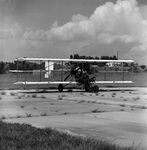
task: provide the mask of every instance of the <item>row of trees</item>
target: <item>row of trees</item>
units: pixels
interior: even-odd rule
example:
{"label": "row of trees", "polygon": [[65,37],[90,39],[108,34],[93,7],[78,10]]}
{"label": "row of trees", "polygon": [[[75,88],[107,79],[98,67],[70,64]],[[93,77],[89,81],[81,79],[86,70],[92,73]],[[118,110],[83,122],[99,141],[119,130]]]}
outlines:
{"label": "row of trees", "polygon": [[115,55],[111,56],[101,56],[100,58],[97,56],[93,57],[91,56],[85,56],[83,55],[81,56],[77,54],[73,54],[75,55],[70,55],[70,59],[93,59],[100,60],[98,59],[105,60],[117,60],[117,57]]}

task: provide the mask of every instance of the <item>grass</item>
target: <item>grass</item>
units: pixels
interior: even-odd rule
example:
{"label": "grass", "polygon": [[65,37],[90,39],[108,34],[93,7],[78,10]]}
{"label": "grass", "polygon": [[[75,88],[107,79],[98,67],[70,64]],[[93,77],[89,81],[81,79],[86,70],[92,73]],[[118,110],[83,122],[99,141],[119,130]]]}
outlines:
{"label": "grass", "polygon": [[110,96],[115,97],[116,95],[116,93],[112,93],[112,95]]}
{"label": "grass", "polygon": [[24,105],[19,106],[22,108],[23,108],[26,106]]}
{"label": "grass", "polygon": [[17,98],[20,99],[25,98],[25,95],[17,95]]}
{"label": "grass", "polygon": [[30,113],[26,113],[27,118],[28,117],[31,117],[33,115]]}
{"label": "grass", "polygon": [[120,92],[125,93],[125,91],[123,90]]}
{"label": "grass", "polygon": [[6,93],[7,92],[3,91],[2,90],[1,95],[6,95]]}
{"label": "grass", "polygon": [[39,115],[41,116],[47,116],[47,112],[44,112]]}
{"label": "grass", "polygon": [[82,99],[79,101],[77,102],[79,103],[87,102],[84,100]]}
{"label": "grass", "polygon": [[13,92],[10,93],[11,96],[15,96],[17,94]]}
{"label": "grass", "polygon": [[144,109],[147,109],[147,106],[137,106],[133,105],[129,107],[134,108]]}
{"label": "grass", "polygon": [[58,100],[63,100],[63,97],[59,95],[58,98]]}
{"label": "grass", "polygon": [[66,97],[68,95],[62,94],[61,97]]}
{"label": "grass", "polygon": [[97,110],[99,109],[95,109],[90,112],[95,113],[101,113],[106,111]]}
{"label": "grass", "polygon": [[36,98],[37,96],[37,94],[32,94],[31,96],[32,98]]}
{"label": "grass", "polygon": [[20,95],[16,97],[19,99],[22,99],[22,96]]}
{"label": "grass", "polygon": [[121,147],[117,145],[100,140],[98,140],[90,138],[86,138],[77,136],[73,136],[69,134],[60,132],[54,129],[50,128],[46,128],[40,129],[41,128],[36,128],[30,125],[24,124],[21,125],[17,123],[6,123],[2,121],[0,121],[0,142],[1,150],[6,150],[10,149],[17,150],[15,149],[36,150],[134,150],[137,148],[129,147]]}
{"label": "grass", "polygon": [[140,97],[136,96],[138,97],[133,97],[134,102],[135,101],[140,99]]}
{"label": "grass", "polygon": [[6,117],[7,116],[3,115],[2,114],[1,119],[6,119]]}
{"label": "grass", "polygon": [[65,115],[70,114],[68,112],[64,112],[63,115]]}
{"label": "grass", "polygon": [[2,100],[1,94],[0,96],[0,100]]}
{"label": "grass", "polygon": [[125,111],[125,109],[121,109],[120,111]]}
{"label": "grass", "polygon": [[95,93],[96,96],[99,96],[99,93]]}
{"label": "grass", "polygon": [[127,99],[125,98],[123,98],[123,101],[127,101]]}
{"label": "grass", "polygon": [[147,109],[147,107],[145,106],[138,106],[135,108],[146,109]]}
{"label": "grass", "polygon": [[120,104],[119,106],[123,107],[127,106],[125,104]]}
{"label": "grass", "polygon": [[18,114],[16,116],[17,118],[21,118],[22,116]]}
{"label": "grass", "polygon": [[45,99],[47,98],[43,95],[41,95],[41,98]]}

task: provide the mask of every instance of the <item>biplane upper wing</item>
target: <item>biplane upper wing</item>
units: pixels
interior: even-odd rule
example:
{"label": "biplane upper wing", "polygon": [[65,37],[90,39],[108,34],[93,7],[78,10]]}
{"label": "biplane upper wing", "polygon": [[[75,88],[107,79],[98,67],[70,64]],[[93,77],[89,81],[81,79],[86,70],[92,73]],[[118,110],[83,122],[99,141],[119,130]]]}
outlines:
{"label": "biplane upper wing", "polygon": [[59,62],[57,61],[64,62],[62,61],[66,62],[64,61],[71,62],[108,62],[112,63],[117,62],[124,63],[122,62],[126,63],[124,62],[129,63],[135,62],[132,60],[103,60],[89,59],[66,59],[52,58],[30,58],[24,57],[20,57],[15,59],[17,61],[46,61]]}

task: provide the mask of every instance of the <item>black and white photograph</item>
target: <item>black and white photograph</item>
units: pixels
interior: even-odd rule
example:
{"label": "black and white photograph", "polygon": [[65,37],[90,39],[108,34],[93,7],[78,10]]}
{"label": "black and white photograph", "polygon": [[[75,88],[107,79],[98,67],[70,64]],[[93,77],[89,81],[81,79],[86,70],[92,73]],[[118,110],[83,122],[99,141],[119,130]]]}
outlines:
{"label": "black and white photograph", "polygon": [[147,0],[0,0],[0,150],[147,150]]}

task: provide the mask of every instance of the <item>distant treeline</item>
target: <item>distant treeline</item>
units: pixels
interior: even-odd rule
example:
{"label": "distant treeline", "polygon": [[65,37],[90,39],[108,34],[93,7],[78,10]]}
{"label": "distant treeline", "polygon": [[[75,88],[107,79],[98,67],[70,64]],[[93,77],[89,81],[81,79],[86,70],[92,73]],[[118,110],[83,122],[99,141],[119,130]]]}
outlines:
{"label": "distant treeline", "polygon": [[[12,62],[5,62],[1,61],[0,64],[0,74],[2,74],[6,73],[10,70],[17,70],[18,67],[20,71],[21,70],[38,70],[42,68],[43,70],[44,66],[44,62],[40,63],[32,62],[28,62],[24,61],[17,63],[16,61]],[[75,55],[70,55],[70,59],[88,59],[103,60],[117,60],[117,57],[115,55],[111,56],[100,56],[102,57],[94,56],[96,57],[88,56],[81,56],[78,54],[73,54]],[[131,63],[133,64],[130,65],[135,67],[133,68],[136,70],[139,70],[134,68],[136,68],[137,68],[138,64]],[[144,70],[146,70],[146,66],[145,65],[141,65],[140,68]],[[97,65],[101,67],[103,66],[107,63],[100,63]],[[89,68],[89,65],[85,63],[84,66],[84,68]],[[128,63],[124,63],[124,66],[127,67],[128,67]],[[57,64],[55,64],[54,68],[58,68]]]}
{"label": "distant treeline", "polygon": [[0,74],[2,74],[6,73],[10,70],[17,70],[18,67],[20,71],[21,70],[36,70],[44,67],[44,63],[39,64],[34,62],[27,62],[23,61],[18,63],[18,65],[16,61],[12,62],[2,62],[1,60],[0,65]]}
{"label": "distant treeline", "polygon": [[115,55],[111,56],[101,56],[100,58],[97,56],[93,57],[91,56],[83,56],[85,55],[81,56],[77,54],[73,54],[75,55],[70,55],[70,59],[93,59],[100,60],[98,59],[103,60],[117,60],[117,57]]}

